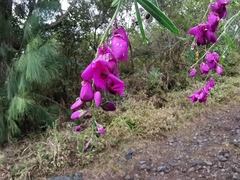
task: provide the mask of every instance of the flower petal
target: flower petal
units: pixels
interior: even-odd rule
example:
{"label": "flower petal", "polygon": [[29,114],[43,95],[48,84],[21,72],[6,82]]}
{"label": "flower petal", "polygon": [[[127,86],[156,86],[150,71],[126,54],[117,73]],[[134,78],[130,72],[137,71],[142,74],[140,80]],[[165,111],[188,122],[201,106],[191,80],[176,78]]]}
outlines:
{"label": "flower petal", "polygon": [[102,96],[101,98],[101,93],[98,91],[97,90],[94,94],[94,100],[97,107],[99,107],[101,104]]}
{"label": "flower petal", "polygon": [[85,102],[87,102],[92,101],[92,100],[94,97],[92,86],[92,83],[88,81],[83,81],[82,83],[82,87],[80,93],[80,99]]}

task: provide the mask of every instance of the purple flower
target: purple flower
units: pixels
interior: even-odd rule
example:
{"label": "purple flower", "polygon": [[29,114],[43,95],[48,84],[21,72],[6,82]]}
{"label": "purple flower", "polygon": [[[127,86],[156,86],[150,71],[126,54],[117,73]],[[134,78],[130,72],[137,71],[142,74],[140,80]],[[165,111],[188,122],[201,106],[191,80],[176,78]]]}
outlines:
{"label": "purple flower", "polygon": [[83,80],[88,81],[89,81],[93,79],[93,72],[92,63],[88,65],[82,73],[81,76]]}
{"label": "purple flower", "polygon": [[207,75],[209,71],[210,70],[208,65],[206,63],[202,62],[200,66],[200,71],[201,69],[202,74]]}
{"label": "purple flower", "polygon": [[76,109],[80,107],[84,104],[84,103],[85,102],[80,99],[78,99],[71,107],[70,109],[72,110]]}
{"label": "purple flower", "polygon": [[197,101],[199,96],[199,93],[202,91],[200,90],[196,90],[193,94],[188,97],[192,100],[193,103]]}
{"label": "purple flower", "polygon": [[216,52],[210,53],[209,51],[206,55],[207,65],[208,65],[210,70],[213,69],[215,69],[217,67],[217,63],[220,61],[219,56]]}
{"label": "purple flower", "polygon": [[86,113],[86,111],[80,110],[73,112],[71,116],[71,119],[74,119],[72,120],[80,118],[82,116]]}
{"label": "purple flower", "polygon": [[84,117],[82,118],[86,119],[90,119],[92,116],[92,114],[88,112],[84,115]]}
{"label": "purple flower", "polygon": [[98,47],[98,57],[94,59],[93,60],[87,67],[83,72],[81,76],[82,78],[82,79],[90,81],[91,80],[94,78],[99,78],[99,76],[105,76],[105,78],[110,73],[114,73],[112,74],[118,75],[118,70],[116,69],[117,65],[117,61],[112,51],[107,45],[106,43],[103,43],[102,46]]}
{"label": "purple flower", "polygon": [[190,75],[189,73],[190,77],[194,77],[195,76],[197,72],[195,68],[194,68],[190,71]]}
{"label": "purple flower", "polygon": [[218,64],[216,68],[216,71],[218,75],[222,75],[224,71],[223,70],[222,65]]}
{"label": "purple flower", "polygon": [[140,11],[144,11],[144,10],[141,6],[139,9]]}
{"label": "purple flower", "polygon": [[75,131],[79,132],[83,130],[81,126],[80,125],[75,127]]}
{"label": "purple flower", "polygon": [[107,45],[106,43],[102,43],[104,44],[98,48],[98,58],[96,59],[101,60],[102,60],[107,67],[109,71],[110,72],[112,73],[116,67],[117,65],[117,61],[115,57],[113,52],[112,51]]}
{"label": "purple flower", "polygon": [[230,0],[217,0],[217,2],[221,5],[226,5],[230,4]]}
{"label": "purple flower", "polygon": [[106,102],[101,105],[101,106],[103,110],[108,111],[115,111],[116,109],[116,105],[112,102]]}
{"label": "purple flower", "polygon": [[95,123],[97,127],[99,133],[101,134],[105,134],[105,131],[103,126],[99,124],[95,121]]}
{"label": "purple flower", "polygon": [[212,89],[215,85],[214,79],[210,78],[210,79],[205,85],[204,90],[208,95]]}
{"label": "purple flower", "polygon": [[207,23],[202,23],[204,24],[201,24],[197,26],[196,26],[189,30],[189,34],[197,36],[196,37],[196,41],[198,46],[200,45],[204,45],[212,43],[210,42],[217,43],[217,41],[218,41],[216,36],[212,30],[211,26]]}
{"label": "purple flower", "polygon": [[91,136],[89,140],[86,144],[84,148],[84,151],[86,151],[92,141],[93,137]]}
{"label": "purple flower", "polygon": [[124,37],[122,35],[118,34],[117,34],[113,36],[111,43],[111,48],[113,52],[116,59],[122,62],[125,62],[128,58],[128,42],[124,40]]}
{"label": "purple flower", "polygon": [[214,13],[210,13],[208,16],[208,21],[207,21],[211,28],[212,33],[213,32],[216,32],[218,29],[219,21],[220,19],[218,15]]}
{"label": "purple flower", "polygon": [[101,60],[98,60],[93,63],[94,75],[94,84],[100,89],[106,89],[106,82],[108,77],[110,73],[106,65],[105,66],[105,62]]}
{"label": "purple flower", "polygon": [[227,15],[226,5],[230,3],[230,1],[228,0],[218,0],[218,2],[210,5],[212,6],[210,7],[213,12],[217,14],[218,14],[220,19],[225,19]]}
{"label": "purple flower", "polygon": [[94,100],[97,107],[99,107],[101,104],[102,96],[101,98],[101,93],[98,91],[97,90],[94,94]]}
{"label": "purple flower", "polygon": [[124,91],[124,86],[125,86],[123,81],[122,81],[118,78],[112,74],[109,74],[108,79],[107,77],[106,88],[107,86],[106,92],[107,90],[110,94],[117,95],[115,94],[123,95]]}
{"label": "purple flower", "polygon": [[92,86],[92,83],[89,81],[82,81],[82,87],[80,93],[80,99],[85,102],[87,102],[92,101],[92,100],[94,97]]}
{"label": "purple flower", "polygon": [[130,43],[130,41],[126,32],[124,28],[122,27],[120,27],[115,30],[114,31],[115,36],[116,35],[120,35],[121,39],[122,38],[125,42],[126,40],[128,47]]}
{"label": "purple flower", "polygon": [[215,82],[213,78],[210,78],[209,82],[208,82],[211,87],[214,87],[215,86]]}
{"label": "purple flower", "polygon": [[201,102],[199,103],[203,102],[205,104],[207,100],[207,96],[215,85],[214,79],[210,78],[210,80],[206,83],[204,88],[199,90],[197,90],[191,95],[189,97],[192,101],[193,103],[197,101]]}
{"label": "purple flower", "polygon": [[207,94],[202,88],[201,90],[197,90],[191,95],[189,97],[192,101],[193,103],[197,101],[201,102],[206,103],[207,98]]}
{"label": "purple flower", "polygon": [[202,101],[205,105],[207,98],[207,92],[205,91],[203,90],[205,89],[201,90],[198,97],[198,101],[201,103]]}

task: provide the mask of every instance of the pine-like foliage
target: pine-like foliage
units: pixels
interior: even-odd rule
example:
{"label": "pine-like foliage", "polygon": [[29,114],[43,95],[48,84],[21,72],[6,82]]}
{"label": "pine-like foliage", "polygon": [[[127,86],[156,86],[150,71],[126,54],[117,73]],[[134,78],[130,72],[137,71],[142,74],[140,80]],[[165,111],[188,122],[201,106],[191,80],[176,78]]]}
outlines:
{"label": "pine-like foliage", "polygon": [[[28,131],[31,129],[52,125],[59,113],[59,105],[47,96],[51,96],[51,88],[58,82],[64,62],[64,57],[60,52],[60,43],[52,36],[50,32],[45,31],[44,27],[48,20],[53,20],[51,18],[54,13],[58,12],[61,6],[59,0],[43,0],[37,2],[34,6],[34,8],[25,21],[22,29],[18,32],[22,38],[21,48],[16,51],[14,56],[12,56],[11,61],[7,63],[4,61],[7,65],[6,76],[6,80],[2,79],[5,89],[0,88],[1,97],[0,102],[0,143],[1,143],[8,138],[18,134],[23,131]],[[5,23],[4,25],[5,29],[0,32],[0,38],[6,34],[7,28],[13,28],[13,26]],[[0,46],[0,53],[1,57],[7,57],[5,47]],[[1,12],[0,14],[0,22],[1,20]]]}
{"label": "pine-like foliage", "polygon": [[[51,83],[59,77],[59,71],[63,64],[63,60],[58,51],[59,46],[57,42],[53,39],[45,41],[39,36],[35,36],[27,45],[25,50],[20,57],[20,58],[15,61],[11,70],[9,73],[7,84],[7,96],[10,103],[8,111],[7,121],[12,122],[9,126],[10,132],[13,135],[19,132],[16,125],[11,121],[16,121],[21,127],[24,115],[24,122],[27,119],[43,123],[43,119],[49,122],[49,119],[54,120],[51,115],[47,112],[43,112],[48,110],[42,106],[44,105],[37,95],[44,94],[44,90],[51,86]],[[33,114],[29,112],[34,112]]]}

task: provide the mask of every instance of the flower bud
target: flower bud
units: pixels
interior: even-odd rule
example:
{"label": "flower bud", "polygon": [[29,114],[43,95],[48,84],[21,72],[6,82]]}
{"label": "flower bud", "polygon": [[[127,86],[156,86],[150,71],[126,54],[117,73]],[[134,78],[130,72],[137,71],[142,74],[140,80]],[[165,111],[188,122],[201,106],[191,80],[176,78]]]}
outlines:
{"label": "flower bud", "polygon": [[194,77],[195,76],[197,72],[195,68],[194,68],[190,71],[190,75],[189,73],[190,77]]}
{"label": "flower bud", "polygon": [[116,109],[116,105],[112,102],[105,102],[105,103],[101,105],[102,109],[106,111],[115,111]]}

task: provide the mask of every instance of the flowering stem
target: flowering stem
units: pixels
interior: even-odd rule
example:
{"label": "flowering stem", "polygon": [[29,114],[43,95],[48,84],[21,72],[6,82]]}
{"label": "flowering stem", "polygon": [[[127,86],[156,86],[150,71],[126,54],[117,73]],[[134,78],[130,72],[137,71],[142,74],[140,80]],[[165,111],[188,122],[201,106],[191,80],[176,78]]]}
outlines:
{"label": "flowering stem", "polygon": [[95,125],[96,127],[95,122],[95,113],[94,100],[92,100],[92,119],[91,117],[92,123],[92,127],[91,132],[92,130],[92,137],[94,135],[95,131]]}
{"label": "flowering stem", "polygon": [[113,15],[111,20],[108,25],[102,38],[99,44],[100,47],[105,40],[108,34],[108,32],[114,22],[117,15],[120,9],[121,5],[123,1],[124,0],[120,0],[115,11],[114,15]]}
{"label": "flowering stem", "polygon": [[202,19],[203,22],[205,18],[206,18],[209,11],[209,9],[211,5],[209,5]]}
{"label": "flowering stem", "polygon": [[[224,35],[225,35],[225,33],[226,29],[230,26],[233,21],[240,13],[240,11],[237,12],[239,13],[237,13],[229,19],[225,25],[224,24],[224,29],[222,33],[219,35],[218,40]],[[193,64],[190,68],[191,69],[195,66],[197,66],[195,65],[199,63],[199,61],[200,61],[204,58],[209,51],[210,50],[214,47],[215,44],[212,44],[204,54],[205,55],[201,56],[202,57],[198,59],[198,61]]]}

